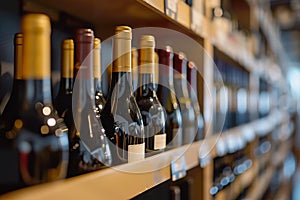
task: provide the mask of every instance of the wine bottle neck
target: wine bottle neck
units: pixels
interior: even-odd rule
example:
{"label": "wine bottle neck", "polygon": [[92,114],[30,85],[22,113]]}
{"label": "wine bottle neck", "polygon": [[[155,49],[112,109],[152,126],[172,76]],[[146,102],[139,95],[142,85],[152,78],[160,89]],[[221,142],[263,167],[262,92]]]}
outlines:
{"label": "wine bottle neck", "polygon": [[189,97],[188,88],[188,82],[186,76],[186,74],[184,73],[181,74],[177,72],[175,72],[174,77],[174,86],[176,94],[178,97],[182,97],[187,98]]}
{"label": "wine bottle neck", "polygon": [[89,101],[94,101],[94,96],[95,92],[94,87],[94,66],[93,68],[94,61],[93,46],[94,34],[92,30],[88,29],[79,29],[77,32],[75,39],[76,64],[75,65],[75,77],[76,91],[73,91],[73,95],[76,92],[79,96],[79,98],[84,99],[89,99]]}
{"label": "wine bottle neck", "polygon": [[95,77],[94,80],[95,91],[103,93],[102,92],[102,87],[101,80],[100,79]]}
{"label": "wine bottle neck", "polygon": [[140,73],[139,76],[138,82],[139,94],[142,96],[146,94],[150,94],[149,93],[154,91],[154,86],[155,88],[153,74],[144,74]]}
{"label": "wine bottle neck", "polygon": [[126,94],[131,95],[132,93],[132,80],[131,73],[129,72],[112,72],[112,76],[110,88],[109,94],[109,98],[111,97],[114,92],[118,92],[120,95],[125,93]]}
{"label": "wine bottle neck", "polygon": [[189,88],[195,92],[197,91],[197,73],[195,68],[188,68],[187,77],[188,82],[190,85],[190,87]]}
{"label": "wine bottle neck", "polygon": [[45,104],[52,104],[51,85],[51,83],[50,78],[47,78],[43,79],[32,79],[24,80],[24,93],[22,105],[26,107],[23,108],[27,109],[34,108],[35,104],[39,102]]}
{"label": "wine bottle neck", "polygon": [[21,34],[17,34],[15,35],[14,56],[14,80],[21,80],[22,78],[22,64],[23,46],[23,35]]}
{"label": "wine bottle neck", "polygon": [[67,78],[61,77],[60,86],[59,93],[62,93],[67,94],[72,92],[73,86],[73,78]]}
{"label": "wine bottle neck", "polygon": [[47,16],[43,15],[35,14],[29,14],[22,18],[22,32],[24,37],[23,44],[22,67],[22,78],[24,81],[24,93],[22,105],[23,109],[30,109],[34,107],[38,101],[44,104],[51,104],[52,102],[50,72],[50,37],[51,31],[50,20]]}

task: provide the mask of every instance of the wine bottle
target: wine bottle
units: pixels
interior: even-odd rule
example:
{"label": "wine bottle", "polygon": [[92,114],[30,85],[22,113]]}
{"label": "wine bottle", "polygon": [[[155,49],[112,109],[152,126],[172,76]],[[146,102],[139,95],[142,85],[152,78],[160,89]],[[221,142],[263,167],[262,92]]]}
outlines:
{"label": "wine bottle", "polygon": [[196,138],[194,139],[199,140],[200,140],[204,138],[204,132],[203,134],[204,128],[204,122],[203,117],[201,113],[198,99],[197,94],[198,91],[197,86],[197,72],[196,67],[194,62],[190,61],[188,62],[187,75],[187,79],[189,84],[190,84],[188,88],[189,95],[191,99],[195,114],[196,120],[195,120],[197,131]]}
{"label": "wine bottle", "polygon": [[215,121],[214,125],[215,129],[214,128],[214,133],[218,133],[222,131],[223,130],[224,131],[229,128],[229,119],[228,115],[229,95],[227,84],[228,84],[228,79],[226,71],[226,68],[224,64],[221,60],[216,60],[217,67],[220,73],[220,77],[217,71],[214,72],[216,76],[215,77],[214,89],[214,93],[216,101],[216,106],[215,104],[216,110]]}
{"label": "wine bottle", "polygon": [[141,36],[140,43],[139,66],[138,89],[135,96],[138,105],[141,112],[143,121],[146,140],[146,152],[151,154],[155,151],[162,151],[165,149],[166,145],[165,120],[165,115],[164,110],[159,101],[157,97],[156,92],[154,89],[154,56],[155,40],[153,36],[147,35]]}
{"label": "wine bottle", "polygon": [[100,116],[106,102],[104,97],[103,95],[101,83],[102,79],[101,78],[102,69],[101,71],[101,42],[99,38],[94,38],[94,48],[93,52],[94,56],[94,76],[95,94],[95,101],[96,111],[95,109],[96,114],[100,121]]}
{"label": "wine bottle", "polygon": [[76,54],[75,75],[76,78],[74,83],[73,94],[73,99],[72,106],[74,123],[71,129],[69,138],[70,144],[70,159],[68,171],[68,176],[73,176],[100,169],[106,166],[110,166],[112,159],[107,137],[106,136],[101,123],[97,117],[95,102],[93,59],[94,32],[90,29],[80,29],[76,31],[75,40],[75,50]]}
{"label": "wine bottle", "polygon": [[[20,110],[17,106],[21,105],[22,96],[24,95],[24,89],[23,91],[24,86],[24,82],[22,79],[22,63],[23,43],[23,34],[21,33],[16,33],[14,37],[14,73],[13,86],[11,94],[9,99],[3,111],[5,115],[9,115],[12,117],[18,114],[19,109]],[[5,110],[9,110],[9,112],[6,112],[5,111]]]}
{"label": "wine bottle", "polygon": [[167,149],[169,149],[181,146],[182,142],[182,117],[180,111],[179,104],[176,98],[175,93],[173,78],[173,51],[170,46],[166,46],[165,49],[158,49],[159,63],[159,82],[157,92],[159,101],[160,101],[166,112],[167,117],[165,126],[166,130],[167,138]]}
{"label": "wine bottle", "polygon": [[[15,84],[13,93],[18,95],[12,96],[10,101],[17,103],[11,107],[9,103],[0,119],[0,158],[6,161],[1,164],[0,170],[1,184],[1,193],[24,186],[36,184],[60,179],[66,176],[68,161],[68,130],[62,119],[58,117],[57,113],[52,105],[50,71],[50,37],[51,31],[50,20],[46,15],[40,14],[28,14],[22,17],[21,28],[23,35],[23,49],[21,58],[18,54],[19,48],[16,47],[16,72],[17,77],[21,83],[18,89]],[[17,36],[15,41],[16,46],[20,45],[21,38]]]}
{"label": "wine bottle", "polygon": [[131,28],[127,26],[118,26],[116,29],[116,34],[113,39],[113,52],[112,75],[107,101],[105,106],[101,115],[101,120],[108,137],[113,142],[112,149],[115,159],[112,163],[117,164],[128,161],[130,162],[144,159],[145,154],[145,150],[144,127],[141,114],[135,99],[133,95],[132,88],[131,65],[131,43],[132,35]]}
{"label": "wine bottle", "polygon": [[59,116],[63,118],[69,130],[71,129],[73,123],[72,108],[72,100],[73,80],[74,58],[74,43],[72,39],[67,39],[62,42],[61,59],[61,75],[60,86],[58,94],[54,100],[54,105],[57,110]]}
{"label": "wine bottle", "polygon": [[238,85],[237,96],[237,111],[236,115],[237,125],[240,125],[245,123],[248,122],[248,81],[248,75],[245,71],[240,69],[239,72],[238,80],[237,81]]}
{"label": "wine bottle", "polygon": [[181,52],[179,54],[175,54],[173,59],[174,65],[173,64],[174,69],[173,74],[174,72],[174,85],[176,96],[179,100],[179,105],[182,116],[183,144],[188,144],[193,142],[195,138],[197,129],[196,123],[195,112],[193,108],[191,99],[190,99],[188,91],[187,78],[187,60],[185,55]]}
{"label": "wine bottle", "polygon": [[138,50],[134,47],[132,47],[131,55],[132,71],[132,82],[133,92],[136,92],[138,83],[138,68],[137,70],[138,64]]}

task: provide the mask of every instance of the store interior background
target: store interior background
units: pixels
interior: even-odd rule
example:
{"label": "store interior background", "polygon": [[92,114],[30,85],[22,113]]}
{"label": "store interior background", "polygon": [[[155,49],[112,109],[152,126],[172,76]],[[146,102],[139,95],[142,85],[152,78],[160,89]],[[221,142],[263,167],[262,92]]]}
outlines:
{"label": "store interior background", "polygon": [[[281,30],[281,37],[284,50],[285,64],[283,70],[291,87],[292,94],[295,98],[298,104],[298,115],[300,112],[300,40],[300,0],[265,0],[265,3],[271,5],[272,12]],[[11,65],[13,61],[13,41],[13,34],[19,31],[20,18],[19,15],[19,0],[10,0],[8,1],[0,1],[0,55],[1,67],[0,71],[1,75],[0,82],[0,103],[11,90],[12,76],[7,76],[7,72],[12,73],[12,69]],[[54,69],[53,76],[59,79],[60,53],[56,49],[52,49],[51,53],[54,61],[55,62],[51,64]],[[299,169],[295,176],[296,177],[293,192],[293,199],[298,200],[300,197],[300,171]],[[59,48],[61,40],[65,38],[66,34],[60,26],[56,31],[55,26],[53,31],[54,37],[58,38],[56,44],[52,44],[53,47]],[[298,152],[300,152],[300,116],[298,117],[297,136],[297,143]],[[55,79],[54,82],[54,93],[56,93],[58,89],[58,85],[55,85]],[[299,163],[300,157],[300,153],[296,156]],[[0,104],[0,109],[4,108]]]}
{"label": "store interior background", "polygon": [[[272,10],[273,14],[279,25],[281,30],[281,34],[282,42],[287,57],[286,62],[286,77],[289,82],[292,93],[298,103],[298,115],[299,117],[300,89],[300,28],[300,0],[270,0]],[[300,195],[300,174],[299,169],[295,177],[295,181],[292,198],[295,200],[299,199]],[[297,138],[296,144],[299,150],[300,146],[299,121],[298,119]],[[299,155],[297,155],[298,161],[299,159]]]}

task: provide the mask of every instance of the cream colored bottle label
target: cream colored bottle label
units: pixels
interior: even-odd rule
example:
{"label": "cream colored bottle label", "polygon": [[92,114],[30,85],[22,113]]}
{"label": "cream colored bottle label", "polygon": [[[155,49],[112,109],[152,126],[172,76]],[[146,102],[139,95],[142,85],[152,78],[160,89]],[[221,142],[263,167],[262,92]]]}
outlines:
{"label": "cream colored bottle label", "polygon": [[128,146],[128,162],[132,162],[142,160],[145,158],[145,143],[141,143],[143,144],[129,145]]}
{"label": "cream colored bottle label", "polygon": [[154,138],[154,150],[164,149],[166,146],[166,134],[157,134],[159,135],[155,135]]}

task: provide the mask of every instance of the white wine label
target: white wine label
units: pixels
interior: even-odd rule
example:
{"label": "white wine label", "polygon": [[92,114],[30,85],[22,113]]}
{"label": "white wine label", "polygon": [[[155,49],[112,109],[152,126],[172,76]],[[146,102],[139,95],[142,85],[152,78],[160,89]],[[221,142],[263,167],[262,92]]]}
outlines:
{"label": "white wine label", "polygon": [[145,156],[145,143],[141,143],[143,144],[129,145],[128,146],[128,162],[132,162],[136,161],[143,160]]}
{"label": "white wine label", "polygon": [[186,157],[182,156],[181,157],[175,160],[171,161],[171,169],[172,177],[172,181],[175,181],[182,178],[186,176],[186,165],[185,158]]}
{"label": "white wine label", "polygon": [[158,134],[160,135],[155,135],[154,138],[154,150],[157,150],[162,149],[166,147],[166,134]]}

